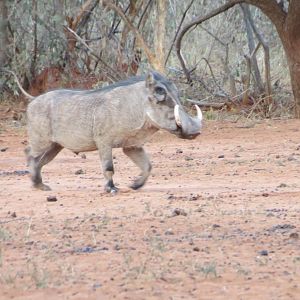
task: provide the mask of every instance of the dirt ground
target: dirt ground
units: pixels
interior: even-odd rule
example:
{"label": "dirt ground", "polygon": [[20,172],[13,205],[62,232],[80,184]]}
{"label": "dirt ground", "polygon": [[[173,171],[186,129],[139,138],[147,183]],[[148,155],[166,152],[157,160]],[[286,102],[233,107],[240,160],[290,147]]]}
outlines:
{"label": "dirt ground", "polygon": [[[228,122],[206,121],[202,136],[193,141],[180,140],[164,132],[157,133],[146,147],[153,164],[152,175],[143,189],[134,192],[127,187],[139,171],[119,150],[114,150],[115,180],[120,190],[116,197],[103,192],[103,179],[97,152],[76,155],[64,149],[56,159],[44,168],[44,181],[52,187],[52,191],[44,192],[32,189],[27,171],[23,152],[26,142],[26,131],[18,122],[4,121],[0,125],[0,299],[220,299],[300,299],[300,120],[274,120],[270,121],[232,123]],[[47,196],[56,196],[57,202],[47,202]]]}

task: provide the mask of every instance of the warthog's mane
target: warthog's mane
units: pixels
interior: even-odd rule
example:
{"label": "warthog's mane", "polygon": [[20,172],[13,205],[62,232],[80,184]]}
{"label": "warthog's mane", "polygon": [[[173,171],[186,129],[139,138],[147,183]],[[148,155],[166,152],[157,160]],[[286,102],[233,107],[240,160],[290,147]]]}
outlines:
{"label": "warthog's mane", "polygon": [[[134,76],[129,78],[109,85],[104,87],[93,89],[63,89],[57,90],[55,91],[61,94],[68,93],[81,93],[87,96],[90,95],[96,94],[98,93],[109,92],[119,87],[129,86],[146,80],[147,75],[141,75],[137,76]],[[165,77],[160,74],[156,72],[152,72],[153,76],[155,80],[161,83],[167,88],[172,91],[172,85]]]}
{"label": "warthog's mane", "polygon": [[107,92],[119,87],[132,85],[139,82],[144,81],[146,78],[145,74],[140,76],[137,76],[131,77],[127,79],[111,84],[107,86],[95,89],[90,90],[86,90],[85,92],[92,93],[103,92]]}
{"label": "warthog's mane", "polygon": [[[114,89],[119,87],[132,85],[142,81],[145,81],[147,76],[145,75],[142,75],[138,76],[134,76],[124,80],[111,84],[107,86],[91,90],[85,91],[89,93],[105,92],[110,91]],[[164,84],[167,88],[170,84],[169,81],[164,77],[160,74],[156,72],[152,71],[152,73],[154,77],[155,80],[160,82]]]}

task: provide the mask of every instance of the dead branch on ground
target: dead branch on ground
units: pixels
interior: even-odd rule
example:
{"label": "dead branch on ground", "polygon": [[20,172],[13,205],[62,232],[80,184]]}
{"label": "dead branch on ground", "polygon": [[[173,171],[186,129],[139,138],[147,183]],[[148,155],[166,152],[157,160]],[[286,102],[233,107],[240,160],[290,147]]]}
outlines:
{"label": "dead branch on ground", "polygon": [[230,103],[228,102],[211,102],[199,101],[191,99],[185,99],[186,101],[190,103],[195,104],[202,108],[206,108],[221,109],[227,106],[230,106]]}

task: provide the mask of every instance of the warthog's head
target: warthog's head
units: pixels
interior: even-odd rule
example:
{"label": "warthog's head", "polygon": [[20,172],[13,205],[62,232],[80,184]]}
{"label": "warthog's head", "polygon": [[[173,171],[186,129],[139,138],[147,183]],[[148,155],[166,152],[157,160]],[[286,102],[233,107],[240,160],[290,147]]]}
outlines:
{"label": "warthog's head", "polygon": [[202,121],[202,113],[199,107],[195,105],[197,112],[197,117],[192,117],[185,112],[179,100],[179,94],[176,86],[160,74],[152,71],[146,76],[146,86],[148,93],[149,104],[146,108],[146,112],[151,121],[156,127],[167,130],[181,138],[188,139],[193,139],[201,133]]}

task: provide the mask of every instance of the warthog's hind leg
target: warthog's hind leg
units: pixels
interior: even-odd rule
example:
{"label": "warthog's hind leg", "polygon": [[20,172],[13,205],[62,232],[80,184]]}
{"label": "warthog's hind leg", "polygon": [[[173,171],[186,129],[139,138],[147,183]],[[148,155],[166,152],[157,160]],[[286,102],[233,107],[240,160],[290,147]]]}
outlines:
{"label": "warthog's hind leg", "polygon": [[142,147],[130,147],[126,148],[123,148],[123,152],[142,170],[141,174],[139,176],[130,187],[135,190],[140,188],[144,185],[150,174],[151,170],[151,164],[149,160],[147,155]]}
{"label": "warthog's hind leg", "polygon": [[114,171],[112,155],[112,149],[109,147],[98,147],[103,172],[106,182],[105,186],[105,190],[106,192],[114,194],[118,192],[118,188],[114,185],[113,179]]}
{"label": "warthog's hind leg", "polygon": [[30,155],[31,147],[29,146],[25,148],[24,151],[27,161],[27,166],[29,166],[30,159]]}
{"label": "warthog's hind leg", "polygon": [[28,165],[30,170],[31,178],[34,187],[38,189],[45,190],[50,190],[50,187],[44,184],[43,184],[42,180],[41,171],[42,167],[54,159],[54,158],[63,148],[63,147],[56,143],[52,143],[45,151],[36,157],[33,157],[30,152],[31,152],[30,147],[29,147],[25,149],[25,153],[27,156]]}

